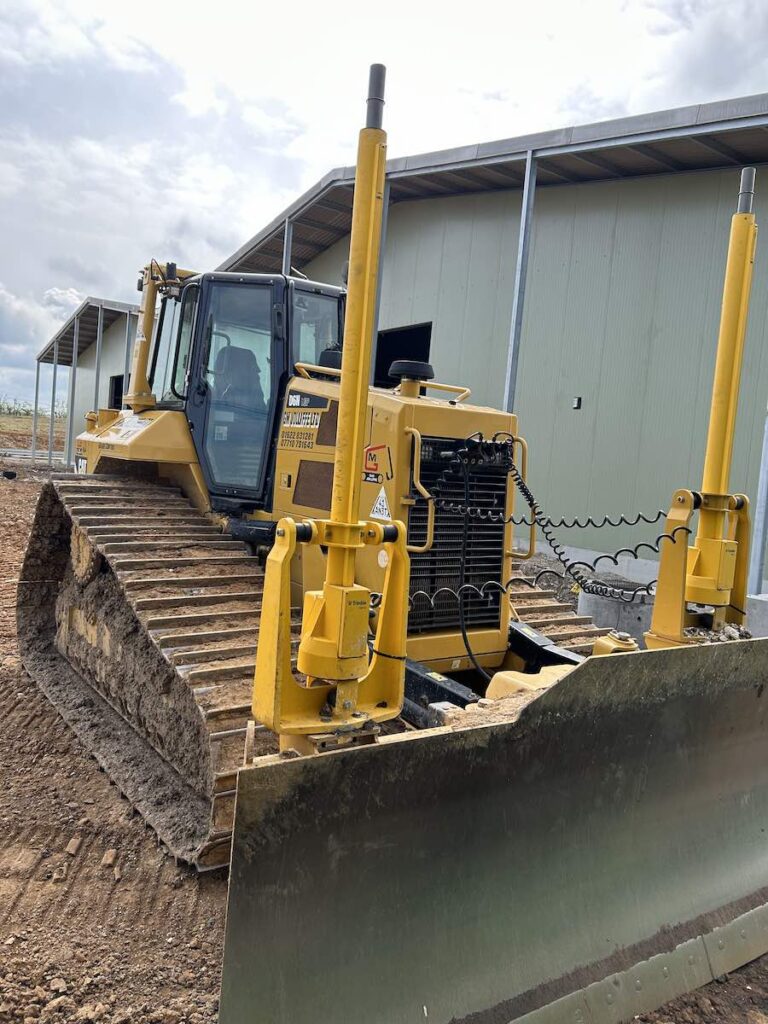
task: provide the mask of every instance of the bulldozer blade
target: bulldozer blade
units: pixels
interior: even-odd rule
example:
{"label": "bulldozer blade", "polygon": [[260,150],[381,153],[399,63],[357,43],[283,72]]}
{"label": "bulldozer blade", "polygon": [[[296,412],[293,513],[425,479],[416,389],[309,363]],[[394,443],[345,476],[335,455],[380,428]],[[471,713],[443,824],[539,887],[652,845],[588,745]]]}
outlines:
{"label": "bulldozer blade", "polygon": [[470,728],[445,728],[389,738],[375,745],[248,767],[239,772],[219,1024],[406,1024],[484,1024],[624,1021],[723,975],[768,950],[768,639],[589,659],[507,721]]}

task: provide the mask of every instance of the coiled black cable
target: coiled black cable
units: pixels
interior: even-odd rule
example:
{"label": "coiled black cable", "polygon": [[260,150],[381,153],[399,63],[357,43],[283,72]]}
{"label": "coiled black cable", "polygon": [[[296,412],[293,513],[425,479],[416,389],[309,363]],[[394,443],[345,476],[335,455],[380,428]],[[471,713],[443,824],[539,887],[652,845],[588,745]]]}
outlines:
{"label": "coiled black cable", "polygon": [[[464,594],[471,593],[484,598],[488,589],[500,589],[505,592],[518,583],[535,588],[544,577],[551,576],[564,581],[570,578],[586,593],[616,599],[624,603],[632,603],[638,596],[651,594],[657,580],[630,588],[620,588],[595,579],[596,566],[605,559],[618,566],[621,554],[638,560],[642,550],[658,554],[663,539],[675,543],[678,532],[688,535],[692,532],[688,527],[679,526],[669,533],[659,533],[654,543],[640,542],[633,547],[624,547],[613,553],[599,555],[593,563],[568,559],[565,550],[552,531],[556,526],[571,527],[635,525],[641,522],[653,524],[667,514],[661,509],[652,516],[639,513],[633,518],[622,515],[615,519],[605,515],[599,522],[589,515],[585,520],[554,520],[546,516],[513,460],[511,453],[514,437],[506,432],[495,433],[491,442],[499,444],[498,438],[504,433],[508,447],[508,472],[531,511],[531,518],[506,516],[502,512],[470,506],[468,475],[469,445],[473,442],[483,444],[483,435],[477,432],[466,439],[464,447],[457,449],[455,458],[435,483],[435,506],[462,516],[464,524],[459,587],[457,591],[443,587],[430,597],[424,590],[411,594],[410,603],[416,598],[426,598],[434,607],[434,598],[442,594],[450,594],[458,601],[460,624],[465,645],[475,667],[482,671],[470,649],[464,628],[463,607]],[[465,568],[468,518],[477,518],[489,521],[539,526],[548,545],[563,568],[562,574],[551,568],[540,569],[533,577],[514,576],[504,584],[491,580],[479,587],[465,583]],[[458,461],[462,469],[464,480],[464,504],[439,497],[440,485],[446,481],[447,474]]]}

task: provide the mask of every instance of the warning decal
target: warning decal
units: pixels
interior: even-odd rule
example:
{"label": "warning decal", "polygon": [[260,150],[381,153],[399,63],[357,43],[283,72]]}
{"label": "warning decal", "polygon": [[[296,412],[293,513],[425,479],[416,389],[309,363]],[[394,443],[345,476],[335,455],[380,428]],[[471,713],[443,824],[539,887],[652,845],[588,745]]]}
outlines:
{"label": "warning decal", "polygon": [[382,520],[391,520],[391,514],[384,486],[382,486],[370,512],[370,517]]}

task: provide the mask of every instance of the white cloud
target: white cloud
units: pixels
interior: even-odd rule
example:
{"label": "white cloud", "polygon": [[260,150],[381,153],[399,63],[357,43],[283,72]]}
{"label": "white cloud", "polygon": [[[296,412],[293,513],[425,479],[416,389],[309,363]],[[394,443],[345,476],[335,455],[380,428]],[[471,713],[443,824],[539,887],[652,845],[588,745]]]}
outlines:
{"label": "white cloud", "polygon": [[5,93],[0,140],[0,213],[4,244],[0,253],[0,345],[19,346],[17,334],[40,339],[79,293],[134,300],[135,272],[151,255],[201,269],[212,268],[333,166],[353,164],[369,60],[388,64],[386,123],[391,157],[763,90],[768,72],[768,7],[759,0],[559,0],[536,6],[489,0],[480,11],[437,3],[394,0],[377,16],[354,0],[338,0],[331,16],[304,0],[294,2],[288,26],[283,7],[234,0],[219,6],[192,0],[182,8],[157,4],[149,13],[118,0],[5,0],[0,18],[0,98]]}

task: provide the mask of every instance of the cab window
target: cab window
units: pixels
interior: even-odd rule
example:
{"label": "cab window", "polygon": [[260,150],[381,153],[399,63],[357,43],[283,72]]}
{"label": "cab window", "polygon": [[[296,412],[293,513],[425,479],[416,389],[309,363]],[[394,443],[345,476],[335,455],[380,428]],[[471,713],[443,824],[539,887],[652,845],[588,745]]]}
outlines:
{"label": "cab window", "polygon": [[297,289],[294,293],[293,302],[293,325],[292,334],[293,362],[317,364],[320,354],[324,349],[337,347],[339,343],[339,310],[337,297],[301,291]]}
{"label": "cab window", "polygon": [[180,404],[171,392],[170,385],[176,339],[178,331],[178,315],[180,303],[176,298],[168,297],[163,299],[159,322],[155,331],[153,354],[151,363],[150,384],[159,403],[176,405]]}

